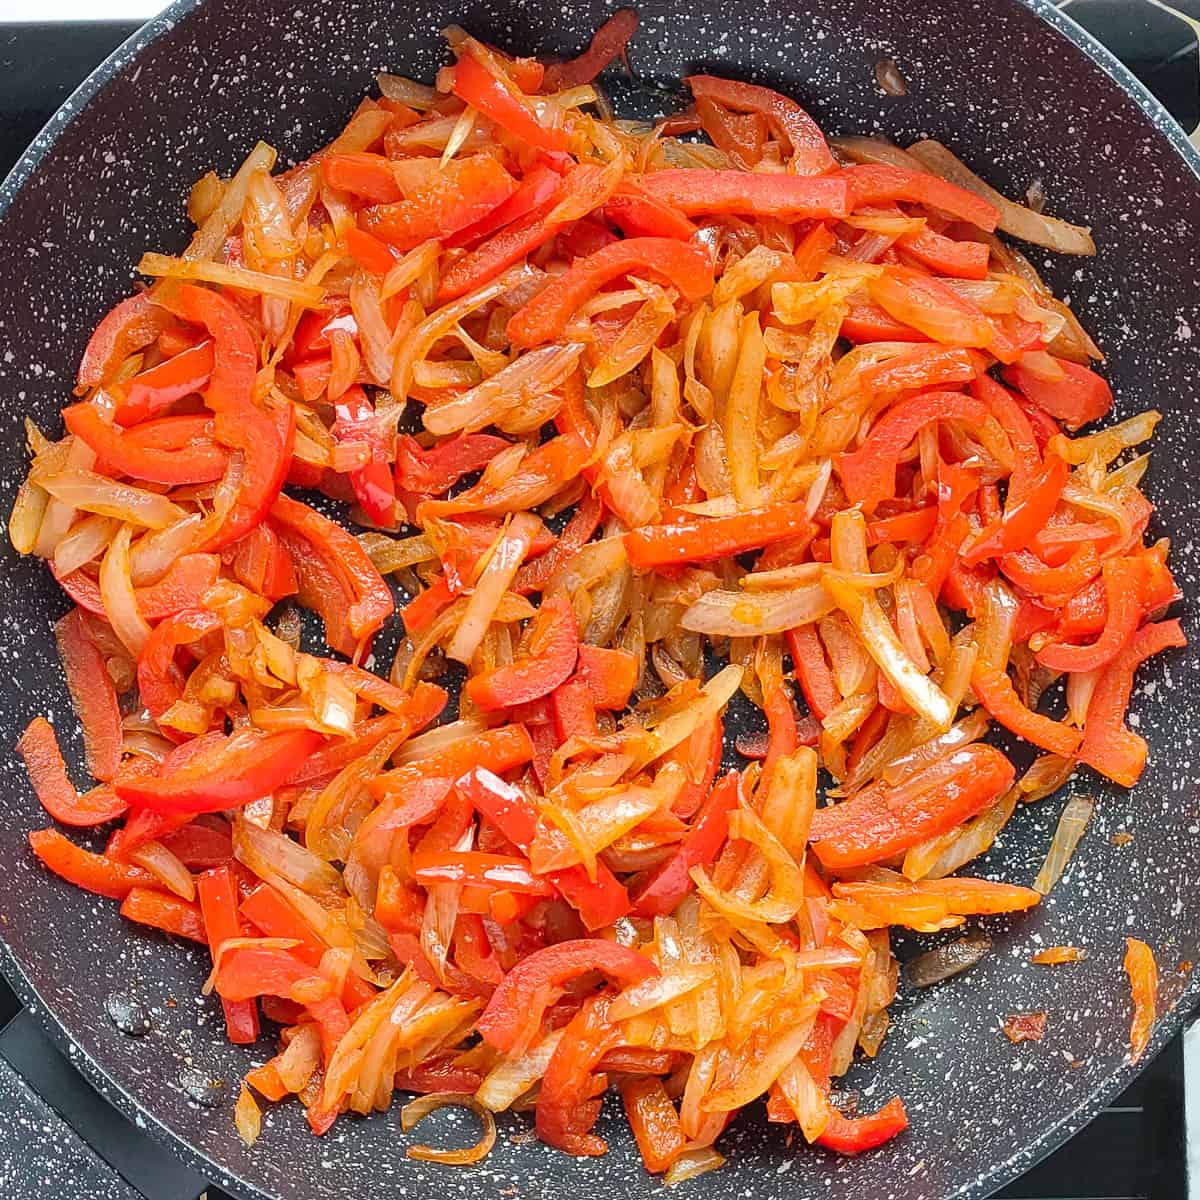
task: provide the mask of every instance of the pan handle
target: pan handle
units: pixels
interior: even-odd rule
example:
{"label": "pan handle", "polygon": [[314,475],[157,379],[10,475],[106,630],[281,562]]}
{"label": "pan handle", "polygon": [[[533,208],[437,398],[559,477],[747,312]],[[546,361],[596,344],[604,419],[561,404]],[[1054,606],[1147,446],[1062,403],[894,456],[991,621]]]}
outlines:
{"label": "pan handle", "polygon": [[138,1129],[96,1092],[45,1036],[28,1010],[22,1010],[0,1033],[0,1194],[5,1196],[74,1195],[96,1200],[198,1200],[207,1184],[150,1137]]}

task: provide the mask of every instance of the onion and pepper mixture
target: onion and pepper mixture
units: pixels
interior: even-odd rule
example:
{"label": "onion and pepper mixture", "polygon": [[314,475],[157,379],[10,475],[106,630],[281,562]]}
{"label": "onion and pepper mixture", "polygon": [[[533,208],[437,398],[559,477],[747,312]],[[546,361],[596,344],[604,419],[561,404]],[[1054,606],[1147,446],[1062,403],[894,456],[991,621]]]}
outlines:
{"label": "onion and pepper mixture", "polygon": [[[36,718],[18,745],[52,825],[29,835],[36,858],[67,881],[120,902],[125,918],[207,946],[230,1040],[260,1045],[266,1018],[279,1051],[247,1074],[235,1115],[247,1141],[258,1135],[262,1103],[299,1097],[314,1133],[415,1091],[404,1128],[446,1102],[479,1114],[484,1138],[466,1151],[409,1147],[411,1155],[467,1164],[488,1152],[499,1110],[532,1110],[540,1139],[575,1156],[605,1153],[593,1127],[608,1087],[618,1091],[647,1168],[674,1182],[721,1164],[715,1142],[751,1100],[826,1150],[851,1155],[885,1143],[908,1125],[901,1097],[870,1113],[839,1110],[830,1084],[884,1039],[898,976],[889,930],[947,931],[975,915],[1024,911],[1056,884],[1092,812],[1082,795],[1064,813],[1036,888],[955,874],[989,847],[1020,806],[1052,794],[1080,767],[1130,788],[1146,764],[1147,743],[1124,722],[1138,664],[1183,642],[1166,540],[1146,541],[1152,507],[1139,489],[1156,411],[1097,429],[1113,402],[1092,340],[1003,234],[1066,254],[1095,253],[1088,231],[999,197],[939,143],[827,138],[796,101],[762,87],[702,74],[685,79],[692,104],[652,125],[618,119],[594,77],[623,51],[638,22],[623,10],[567,63],[510,57],[455,28],[434,87],[384,74],[332,144],[286,171],[260,143],[231,178],[203,177],[187,201],[197,231],[180,256],[146,253],[137,270],[153,282],[117,304],[92,333],[58,440],[27,424],[32,466],[9,522],[15,548],[44,559],[73,606],[54,628],[95,786],[77,791],[47,720]],[[1131,940],[1135,1058],[1154,1019],[1153,955]],[[988,953],[986,936],[970,935],[912,969],[917,986],[948,978]],[[1036,751],[1023,771],[987,739],[1003,729]],[[727,748],[724,717],[734,701],[757,717]],[[399,632],[395,656],[372,652],[376,637]],[[98,830],[88,850],[57,826]]]}

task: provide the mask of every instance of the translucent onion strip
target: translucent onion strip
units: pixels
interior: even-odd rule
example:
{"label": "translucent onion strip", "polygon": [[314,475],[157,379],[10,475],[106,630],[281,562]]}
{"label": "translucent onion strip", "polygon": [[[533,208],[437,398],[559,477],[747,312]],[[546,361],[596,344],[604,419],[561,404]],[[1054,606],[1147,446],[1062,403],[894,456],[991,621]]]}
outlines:
{"label": "translucent onion strip", "polygon": [[1044,896],[1049,894],[1061,877],[1070,859],[1082,838],[1093,813],[1095,802],[1090,796],[1078,795],[1070,798],[1064,808],[1055,831],[1047,857],[1034,882],[1034,889]]}
{"label": "translucent onion strip", "polygon": [[496,1125],[493,1113],[473,1097],[455,1093],[430,1093],[412,1101],[401,1109],[401,1127],[408,1133],[433,1111],[448,1107],[463,1108],[473,1113],[481,1121],[482,1133],[473,1147],[457,1150],[445,1150],[422,1145],[409,1146],[406,1151],[406,1157],[450,1165],[472,1165],[482,1161],[490,1152],[496,1142]]}

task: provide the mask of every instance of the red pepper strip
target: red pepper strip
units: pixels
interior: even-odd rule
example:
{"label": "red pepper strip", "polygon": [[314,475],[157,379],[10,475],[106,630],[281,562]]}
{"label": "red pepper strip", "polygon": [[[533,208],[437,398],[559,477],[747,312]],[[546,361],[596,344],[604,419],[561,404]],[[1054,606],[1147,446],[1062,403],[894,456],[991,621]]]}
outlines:
{"label": "red pepper strip", "polygon": [[[196,880],[197,894],[213,960],[217,961],[222,942],[241,936],[237,907],[237,890],[231,870],[227,865],[201,873]],[[241,1045],[252,1044],[260,1034],[257,1008],[252,1000],[235,1001],[222,998],[228,1037],[232,1043]]]}
{"label": "red pepper strip", "polygon": [[868,786],[846,801],[815,811],[809,833],[813,849],[822,865],[835,871],[885,860],[931,837],[947,832],[981,811],[1011,785],[1016,772],[1007,757],[990,745],[976,744],[955,751],[918,772],[896,788],[879,783]]}
{"label": "red pepper strip", "polygon": [[577,57],[566,62],[551,64],[546,69],[542,85],[548,90],[557,91],[592,82],[613,60],[626,56],[627,44],[638,29],[639,19],[636,10],[622,7],[597,28],[587,49]]}
{"label": "red pepper strip", "polygon": [[799,744],[795,709],[787,690],[781,681],[764,694],[764,711],[768,724],[768,738],[766,754],[763,761],[760,787],[762,795],[768,787],[779,759],[794,752]]}
{"label": "red pepper strip", "polygon": [[379,154],[361,152],[329,154],[321,160],[320,169],[325,182],[332,187],[362,197],[373,204],[388,204],[400,201],[405,197],[398,183],[391,159]]}
{"label": "red pepper strip", "polygon": [[480,915],[464,913],[460,917],[456,927],[454,938],[455,961],[462,970],[487,986],[489,990],[503,979],[503,970],[491,945],[486,929]]}
{"label": "red pepper strip", "polygon": [[[478,767],[459,777],[455,788],[515,846],[527,855],[537,832],[537,814],[532,803],[522,790],[506,783],[485,767]],[[589,930],[604,928],[628,912],[630,905],[626,890],[603,862],[598,862],[595,882],[591,880],[581,864],[546,874],[546,878],[579,912],[580,918]]]}
{"label": "red pepper strip", "polygon": [[[134,590],[139,610],[148,621],[160,620],[197,605],[203,595],[215,581],[221,566],[218,556],[206,554],[190,554],[177,559],[158,583]],[[56,575],[56,580],[81,609],[101,616],[105,615],[97,580],[80,569],[63,576]]]}
{"label": "red pepper strip", "polygon": [[1088,367],[1063,359],[1056,359],[1057,365],[1063,370],[1064,378],[1056,380],[1045,379],[1018,362],[1005,368],[1004,378],[1035,405],[1073,430],[1105,416],[1110,410],[1113,400],[1111,389],[1104,379]]}
{"label": "red pepper strip", "polygon": [[863,371],[859,377],[862,389],[880,394],[901,391],[944,387],[950,384],[972,381],[984,369],[987,361],[982,356],[960,347],[944,347],[933,345],[920,345],[900,355],[883,361]]}
{"label": "red pepper strip", "polygon": [[652,961],[634,949],[594,938],[583,938],[561,942],[524,957],[508,972],[477,1021],[476,1028],[485,1041],[503,1053],[519,1053],[530,1044],[540,1028],[544,1012],[566,989],[566,983],[581,975],[597,969],[623,988],[659,974],[658,969]]}
{"label": "red pepper strip", "polygon": [[[271,517],[292,551],[303,591],[308,586],[315,585],[317,609],[327,621],[333,605],[343,605],[345,625],[359,644],[371,637],[394,611],[394,603],[389,588],[353,535],[307,506],[281,494],[271,506]],[[296,544],[301,541],[321,563],[336,582],[339,595],[329,594],[320,586],[308,555],[297,559]]]}
{"label": "red pepper strip", "polygon": [[435,852],[426,851],[413,855],[413,873],[416,880],[426,886],[438,883],[454,883],[535,896],[550,897],[555,896],[555,890],[547,881],[533,874],[527,859],[514,856],[491,854],[474,851],[457,851]]}
{"label": "red pepper strip", "polygon": [[[858,765],[869,750],[879,741],[887,727],[892,712],[896,711],[888,702],[880,701],[855,734],[851,749],[846,760],[846,770],[848,775],[853,775]],[[883,676],[879,676],[879,685],[882,690]]]}
{"label": "red pepper strip", "polygon": [[[445,239],[444,244],[447,249],[470,245],[544,207],[557,193],[564,179],[558,172],[541,163],[537,163],[523,176],[517,189],[510,198],[480,220]],[[440,292],[437,300],[444,300]]]}
{"label": "red pepper strip", "polygon": [[39,716],[32,720],[16,744],[16,750],[23,760],[32,785],[41,804],[52,818],[63,824],[82,827],[94,826],[119,817],[128,808],[108,786],[97,787],[81,795],[69,779],[53,728],[45,718]]}
{"label": "red pepper strip", "polygon": [[375,410],[361,386],[352,385],[334,405],[335,420],[331,429],[333,437],[339,442],[366,442],[370,448],[371,458],[367,464],[348,473],[357,502],[375,524],[392,525],[396,514],[396,493],[387,441],[375,417]]}
{"label": "red pepper strip", "polygon": [[868,524],[867,533],[868,545],[873,546],[884,543],[918,543],[926,541],[934,531],[938,515],[936,505],[898,514],[892,517],[875,520]]}
{"label": "red pepper strip", "polygon": [[62,878],[82,889],[114,899],[123,899],[133,887],[159,889],[159,881],[147,871],[86,850],[77,846],[52,827],[31,832],[28,837],[31,850],[45,866]]}
{"label": "red pepper strip", "polygon": [[937,391],[913,396],[892,405],[872,427],[866,439],[857,450],[839,455],[837,465],[847,495],[852,502],[860,503],[870,512],[879,502],[895,494],[895,469],[900,456],[922,428],[936,420],[957,419],[978,424],[987,418],[987,410],[983,403],[962,393]]}
{"label": "red pepper strip", "polygon": [[542,150],[564,152],[569,148],[565,130],[557,125],[553,127],[542,124],[524,96],[490,73],[468,49],[462,54],[453,70],[453,92],[467,104],[477,109],[496,124],[522,142]]}
{"label": "red pepper strip", "polygon": [[573,737],[585,738],[598,736],[596,707],[586,684],[576,676],[558,687],[551,695],[555,731],[560,745]]}
{"label": "red pepper strip", "polygon": [[690,820],[700,808],[708,796],[720,767],[724,744],[724,727],[720,716],[715,716],[700,725],[687,739],[668,754],[665,760],[679,764],[685,770],[685,782],[671,807],[671,815],[683,820]]}
{"label": "red pepper strip", "polygon": [[990,254],[989,248],[985,243],[968,240],[956,240],[936,233],[927,228],[915,233],[901,236],[897,244],[908,254],[930,269],[940,274],[958,278],[980,280],[986,278]]}
{"label": "red pepper strip", "polygon": [[[1069,638],[1101,633],[1108,621],[1107,604],[1102,580],[1095,580],[1067,601],[1060,614],[1058,632],[1060,636]],[[1180,598],[1180,592],[1157,547],[1141,554],[1145,575],[1143,582],[1143,616],[1155,614]]]}
{"label": "red pepper strip", "polygon": [[369,790],[380,801],[401,799],[408,789],[415,786],[425,777],[441,777],[457,779],[475,767],[481,767],[490,772],[500,773],[530,762],[533,750],[527,730],[522,725],[507,725],[483,731],[435,753],[378,776],[369,783]]}
{"label": "red pepper strip", "polygon": [[1033,595],[1048,598],[1069,597],[1096,577],[1101,572],[1101,561],[1093,544],[1085,544],[1078,547],[1062,566],[1049,567],[1031,551],[1025,550],[1001,556],[1000,563],[1003,573],[1021,588]]}
{"label": "red pepper strip", "polygon": [[1080,744],[1082,732],[1030,709],[1022,702],[1007,674],[1003,671],[977,663],[972,673],[972,686],[981,704],[1000,724],[1030,743],[1062,757],[1070,757]]}
{"label": "red pepper strip", "polygon": [[[329,947],[281,894],[268,884],[261,883],[240,904],[239,913],[265,936],[293,939],[301,943],[290,952],[315,968]],[[347,1011],[352,1011],[378,994],[371,985],[352,970],[347,973],[341,996]]]}
{"label": "red pepper strip", "polygon": [[183,695],[185,681],[174,660],[177,648],[193,643],[222,628],[220,620],[211,611],[195,609],[183,611],[160,622],[153,630],[138,661],[137,672],[140,700],[156,721]]}
{"label": "red pepper strip", "polygon": [[1111,662],[1104,668],[1088,708],[1083,739],[1078,751],[1078,758],[1123,787],[1133,787],[1145,766],[1147,747],[1145,740],[1125,726],[1124,720],[1132,692],[1135,671],[1143,661],[1169,647],[1182,647],[1188,643],[1178,620],[1170,620],[1142,627]]}
{"label": "red pepper strip", "polygon": [[636,182],[650,196],[676,208],[686,216],[709,214],[742,214],[779,217],[788,220],[841,218],[849,214],[851,192],[845,180],[832,176],[809,177],[785,174],[763,174],[732,170],[708,170],[668,169],[640,176]]}
{"label": "red pepper strip", "polygon": [[837,164],[818,125],[806,111],[792,99],[770,89],[755,85],[708,75],[692,75],[684,79],[696,100],[705,99],[739,112],[760,113],[765,117],[775,133],[789,141],[792,152],[792,167],[799,175],[810,176],[833,170]]}
{"label": "red pepper strip", "polygon": [[96,326],[81,358],[77,376],[78,389],[81,393],[106,381],[129,356],[151,344],[172,322],[168,313],[152,302],[149,293],[141,292],[118,303]]}
{"label": "red pepper strip", "polygon": [[[326,391],[332,372],[332,361],[330,356],[325,356],[294,363],[291,368],[301,399],[307,403],[311,403],[319,398]],[[318,483],[323,469],[310,467],[307,463],[300,464],[305,470],[315,470]],[[294,471],[298,465],[295,461],[290,469]],[[313,484],[301,484],[301,486],[316,486]]]}
{"label": "red pepper strip", "polygon": [[863,164],[842,168],[840,173],[851,185],[854,209],[897,201],[915,203],[938,209],[988,232],[996,230],[1000,213],[990,202],[965,189],[929,174],[884,164]]}
{"label": "red pepper strip", "polygon": [[685,1148],[687,1141],[682,1129],[678,1112],[661,1079],[653,1075],[629,1076],[621,1081],[620,1092],[625,1113],[633,1133],[646,1170],[652,1173],[665,1172]]}
{"label": "red pepper strip", "polygon": [[649,272],[660,277],[673,286],[689,301],[699,300],[713,289],[713,271],[711,259],[706,249],[667,238],[632,238],[615,242],[572,264],[565,273],[557,276],[510,318],[507,331],[512,345],[523,348],[536,346],[560,337],[573,313],[603,286],[619,276]]}
{"label": "red pepper strip", "polygon": [[293,410],[290,404],[272,415],[254,404],[253,393],[258,364],[257,342],[249,326],[234,303],[224,294],[186,283],[178,289],[177,304],[181,316],[206,328],[214,340],[214,368],[204,400],[214,415],[215,438],[225,446],[240,453],[239,490],[219,529],[209,538],[205,549],[217,549],[235,540],[259,523],[278,494],[291,461],[294,432]]}
{"label": "red pepper strip", "polygon": [[637,660],[630,652],[619,649],[608,649],[580,643],[576,677],[584,683],[596,707],[616,711],[622,710],[627,706],[637,680],[638,670]]}
{"label": "red pepper strip", "polygon": [[[604,512],[603,502],[590,492],[584,498],[562,532],[556,544],[545,554],[532,561],[522,564],[511,588],[523,596],[535,591],[542,591],[560,567],[570,560],[590,539],[598,528]],[[606,707],[597,700],[599,707]]]}
{"label": "red pepper strip", "polygon": [[230,861],[232,854],[231,835],[227,825],[223,828],[216,828],[206,825],[191,823],[161,838],[163,845],[179,858],[182,863],[191,870],[200,870],[222,865]]}
{"label": "red pepper strip", "polygon": [[207,339],[188,348],[132,378],[123,388],[124,398],[118,400],[113,416],[114,421],[121,426],[129,427],[157,414],[179,400],[203,391],[211,378],[214,362],[213,343]]}
{"label": "red pepper strip", "polygon": [[671,855],[653,870],[634,892],[632,898],[634,912],[643,917],[665,915],[673,911],[692,889],[691,868],[698,866],[707,866],[713,862],[728,837],[728,816],[739,804],[741,777],[737,772],[729,772],[716,784],[688,832]]}
{"label": "red pepper strip", "polygon": [[962,297],[943,281],[911,268],[891,264],[881,275],[867,282],[867,291],[871,299],[893,318],[915,328],[935,341],[959,347],[988,348],[994,340],[995,330],[985,314],[975,305]]}
{"label": "red pepper strip", "polygon": [[449,1059],[427,1061],[410,1068],[397,1071],[394,1078],[394,1085],[397,1090],[419,1094],[438,1093],[449,1093],[463,1095],[473,1094],[481,1085],[483,1077],[478,1070],[454,1065]]}
{"label": "red pepper strip", "polygon": [[306,757],[325,741],[320,734],[304,729],[266,733],[247,728],[223,738],[190,761],[184,768],[163,775],[117,782],[117,794],[130,803],[165,813],[210,812],[237,807],[268,794],[284,784],[296,773]]}
{"label": "red pepper strip", "polygon": [[512,445],[508,440],[490,434],[460,434],[429,449],[424,449],[410,435],[403,435],[397,440],[395,475],[397,485],[407,491],[424,495],[440,495],[465,475],[483,468],[499,453]]}
{"label": "red pepper strip", "polygon": [[909,1124],[903,1102],[897,1096],[887,1103],[876,1114],[848,1119],[831,1107],[828,1121],[823,1131],[816,1139],[816,1143],[832,1151],[845,1155],[854,1155],[877,1147],[885,1143],[907,1128]]}
{"label": "red pepper strip", "polygon": [[986,374],[981,374],[972,381],[970,388],[972,394],[985,403],[1008,437],[1014,451],[1014,467],[1008,483],[1008,501],[1013,504],[1023,498],[1034,485],[1042,466],[1041,449],[1029,419],[1013,394]]}
{"label": "red pepper strip", "polygon": [[298,581],[291,557],[277,534],[268,523],[263,523],[252,530],[231,547],[233,554],[232,569],[235,576],[244,586],[273,602],[298,592]]}
{"label": "red pepper strip", "polygon": [[841,696],[837,688],[832,671],[826,659],[825,652],[814,626],[806,625],[787,631],[786,635],[796,677],[811,712],[819,720],[824,720],[841,701]]}
{"label": "red pepper strip", "polygon": [[761,161],[770,131],[770,126],[762,114],[741,114],[735,113],[705,97],[695,99],[694,108],[698,124],[713,144],[726,155],[737,168],[751,172]]}
{"label": "red pepper strip", "polygon": [[[110,782],[120,764],[124,731],[116,689],[106,667],[104,658],[87,632],[82,611],[75,607],[54,625],[54,633],[73,708],[82,725],[88,770],[97,779]],[[100,821],[113,818],[101,816]]]}
{"label": "red pepper strip", "polygon": [[207,945],[208,939],[200,907],[173,895],[133,886],[124,899],[120,908],[121,915],[136,922],[153,927],[172,935],[183,937]]}
{"label": "red pepper strip", "polygon": [[920,343],[930,341],[926,335],[913,327],[896,320],[876,304],[860,300],[851,300],[848,305],[848,311],[842,322],[841,336],[854,343],[885,341],[902,341]]}
{"label": "red pepper strip", "polygon": [[1051,515],[1057,507],[1070,474],[1070,465],[1056,455],[1049,455],[1045,461],[1042,471],[1025,496],[1015,503],[1008,503],[1002,517],[989,523],[962,555],[964,565],[971,566],[990,558],[1024,549],[1038,532],[1045,527]]}
{"label": "red pepper strip", "polygon": [[697,232],[697,228],[678,208],[652,196],[632,183],[621,184],[604,206],[604,216],[628,237],[664,237],[687,241]]}
{"label": "red pepper strip", "polygon": [[595,1073],[607,1053],[620,1044],[620,1030],[607,1019],[612,998],[609,994],[602,994],[589,998],[565,1028],[544,1075],[536,1109],[536,1131],[543,1142],[576,1156],[599,1156],[608,1152],[604,1139],[590,1132],[599,1116],[603,1097]]}
{"label": "red pepper strip", "polygon": [[673,524],[646,527],[625,533],[624,540],[630,563],[639,570],[720,558],[772,544],[807,532],[811,523],[802,502],[782,502],[768,507],[732,516],[703,519],[688,518]]}
{"label": "red pepper strip", "polygon": [[[106,422],[95,405],[88,401],[64,408],[62,415],[68,430],[88,445],[112,472],[136,479],[169,485],[185,485],[211,482],[221,478],[228,466],[229,452],[211,438],[212,422],[204,417],[173,417],[163,418],[128,433]],[[166,446],[153,443],[172,440],[176,445]]]}
{"label": "red pepper strip", "polygon": [[579,637],[574,614],[565,596],[556,595],[544,600],[533,620],[528,653],[510,664],[480,673],[467,680],[464,690],[473,703],[486,710],[500,709],[527,702],[548,694],[566,680],[574,670],[578,655]]}
{"label": "red pepper strip", "polygon": [[398,256],[391,246],[356,226],[351,226],[344,232],[343,239],[347,250],[351,256],[365,271],[380,277],[386,276],[398,260]]}

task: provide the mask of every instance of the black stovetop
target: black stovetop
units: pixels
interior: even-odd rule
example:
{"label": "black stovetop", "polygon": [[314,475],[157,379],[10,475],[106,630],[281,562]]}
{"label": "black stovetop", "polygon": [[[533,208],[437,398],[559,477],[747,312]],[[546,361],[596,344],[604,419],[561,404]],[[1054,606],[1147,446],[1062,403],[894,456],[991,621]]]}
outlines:
{"label": "black stovetop", "polygon": [[[108,1105],[46,1040],[0,979],[0,1117],[0,1174],[0,1197],[74,1197],[80,1200],[198,1200],[231,1200],[193,1174]],[[1181,1200],[1188,1195],[1183,1038],[1176,1038],[1129,1090],[1058,1151],[998,1195],[998,1200]],[[125,23],[5,24],[0,3],[0,175],[5,173],[72,89],[136,27]],[[1199,0],[1125,0],[1065,0],[1060,6],[1098,37],[1149,86],[1190,133],[1200,128],[1200,22]]]}

